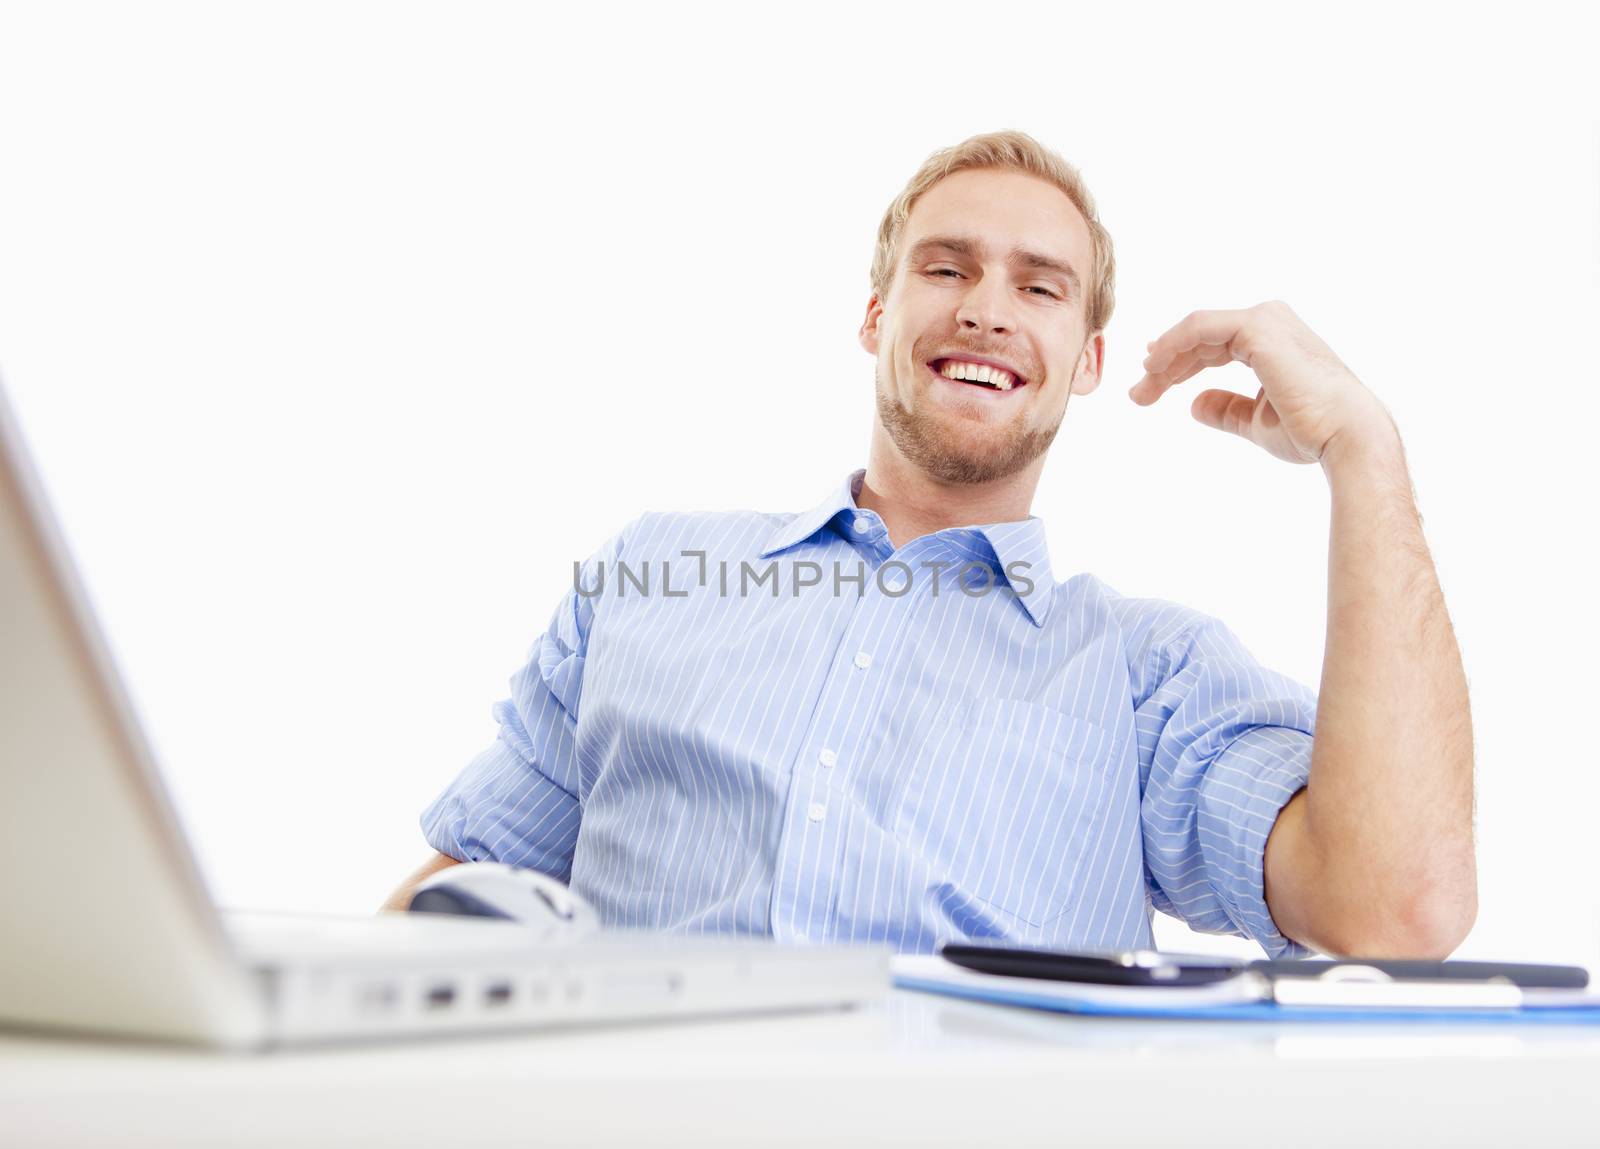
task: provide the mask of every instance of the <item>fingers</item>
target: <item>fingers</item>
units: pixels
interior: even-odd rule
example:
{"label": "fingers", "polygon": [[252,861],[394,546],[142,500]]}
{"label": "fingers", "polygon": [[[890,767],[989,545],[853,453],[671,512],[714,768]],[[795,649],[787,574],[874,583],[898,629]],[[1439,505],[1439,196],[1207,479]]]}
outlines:
{"label": "fingers", "polygon": [[1210,310],[1193,312],[1153,342],[1144,365],[1153,374],[1162,373],[1177,356],[1202,346],[1229,347],[1250,313],[1243,310]]}
{"label": "fingers", "polygon": [[1198,362],[1188,362],[1176,366],[1160,376],[1145,374],[1128,394],[1137,404],[1146,406],[1155,402],[1171,387],[1186,380],[1204,369],[1206,365]]}
{"label": "fingers", "polygon": [[1249,439],[1256,403],[1246,396],[1225,390],[1213,389],[1202,392],[1196,397],[1191,407],[1191,413],[1196,420],[1210,427],[1228,432]]}
{"label": "fingers", "polygon": [[1130,399],[1141,405],[1153,404],[1171,387],[1192,377],[1208,367],[1225,364],[1235,359],[1234,342],[1248,313],[1241,310],[1195,311],[1150,344],[1143,365],[1147,373],[1129,391]]}
{"label": "fingers", "polygon": [[1204,344],[1198,347],[1184,351],[1172,358],[1163,371],[1148,371],[1130,392],[1130,396],[1141,405],[1147,405],[1156,401],[1167,389],[1192,377],[1208,367],[1224,364],[1231,361],[1234,356],[1226,345]]}

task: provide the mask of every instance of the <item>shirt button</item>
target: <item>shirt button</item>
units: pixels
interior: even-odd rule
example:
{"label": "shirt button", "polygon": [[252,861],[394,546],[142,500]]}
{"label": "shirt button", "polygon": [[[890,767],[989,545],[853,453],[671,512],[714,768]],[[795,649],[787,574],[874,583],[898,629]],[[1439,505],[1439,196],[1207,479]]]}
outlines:
{"label": "shirt button", "polygon": [[854,531],[859,534],[867,533],[871,528],[871,523],[869,519],[865,517],[856,517],[853,521],[852,526]]}
{"label": "shirt button", "polygon": [[856,667],[865,670],[871,665],[871,655],[865,651],[860,651],[854,657],[853,662]]}
{"label": "shirt button", "polygon": [[818,822],[822,821],[825,815],[825,806],[820,803],[812,803],[808,809],[808,816],[810,821],[814,822]]}
{"label": "shirt button", "polygon": [[836,754],[832,749],[824,748],[819,755],[819,761],[823,767],[832,767],[836,764],[837,758]]}

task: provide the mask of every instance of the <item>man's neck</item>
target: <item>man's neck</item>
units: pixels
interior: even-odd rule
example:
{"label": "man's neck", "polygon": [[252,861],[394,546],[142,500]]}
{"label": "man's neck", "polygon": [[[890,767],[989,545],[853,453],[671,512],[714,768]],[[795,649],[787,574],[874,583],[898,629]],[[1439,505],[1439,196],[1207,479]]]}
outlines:
{"label": "man's neck", "polygon": [[1027,518],[1042,467],[1043,456],[1012,476],[977,484],[948,483],[926,474],[888,445],[875,441],[856,502],[859,507],[875,511],[883,520],[895,550],[915,539],[945,528],[1015,521]]}

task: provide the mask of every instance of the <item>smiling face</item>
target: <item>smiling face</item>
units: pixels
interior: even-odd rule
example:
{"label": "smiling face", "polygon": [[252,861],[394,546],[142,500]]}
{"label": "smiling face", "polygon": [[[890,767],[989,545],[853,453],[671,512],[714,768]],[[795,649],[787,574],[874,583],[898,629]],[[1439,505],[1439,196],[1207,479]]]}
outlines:
{"label": "smiling face", "polygon": [[886,300],[872,296],[860,335],[862,346],[876,357],[877,437],[884,434],[906,460],[941,482],[974,484],[1005,478],[1041,461],[1058,430],[1071,393],[1086,394],[1098,385],[1104,337],[1086,331],[1085,290],[1094,259],[1089,227],[1068,197],[1051,183],[1016,170],[963,170],[940,180],[916,201],[899,240],[900,259]]}

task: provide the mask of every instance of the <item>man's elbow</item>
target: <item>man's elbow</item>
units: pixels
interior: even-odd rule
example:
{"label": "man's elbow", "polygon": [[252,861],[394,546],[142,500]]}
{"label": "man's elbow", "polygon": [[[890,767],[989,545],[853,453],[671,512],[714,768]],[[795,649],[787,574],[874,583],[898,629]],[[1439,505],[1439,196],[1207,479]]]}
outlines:
{"label": "man's elbow", "polygon": [[1447,882],[1421,884],[1387,897],[1375,898],[1359,911],[1332,925],[1325,940],[1330,952],[1339,956],[1423,960],[1443,960],[1458,948],[1472,930],[1477,914],[1476,872],[1470,871]]}

